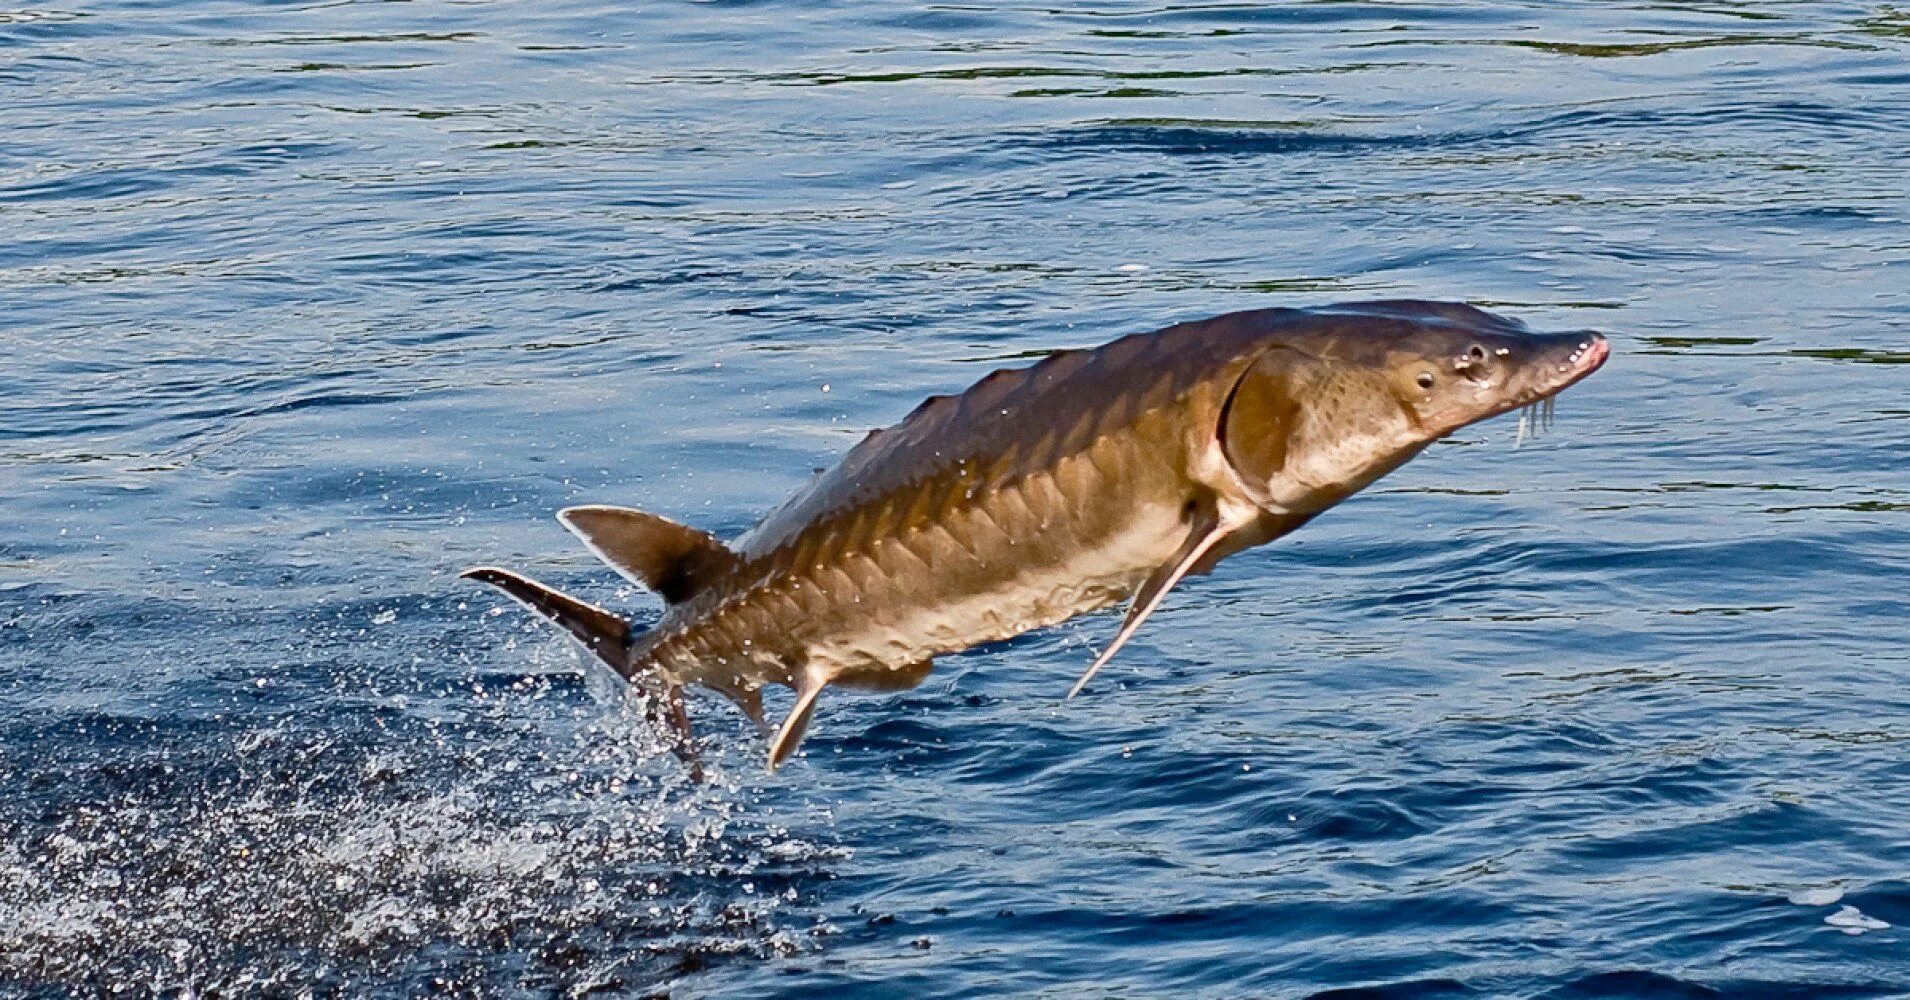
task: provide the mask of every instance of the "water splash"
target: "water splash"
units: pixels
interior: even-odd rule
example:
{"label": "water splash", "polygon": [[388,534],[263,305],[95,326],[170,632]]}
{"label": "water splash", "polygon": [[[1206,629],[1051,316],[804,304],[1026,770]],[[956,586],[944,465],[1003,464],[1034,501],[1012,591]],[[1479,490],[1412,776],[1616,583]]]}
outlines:
{"label": "water splash", "polygon": [[830,927],[803,910],[803,884],[844,852],[790,835],[731,772],[752,776],[756,768],[714,755],[709,785],[692,785],[631,706],[583,702],[529,723],[513,718],[550,693],[550,679],[520,681],[466,703],[467,715],[449,722],[433,717],[445,706],[205,727],[187,739],[169,738],[116,719],[98,722],[104,753],[0,777],[34,790],[0,819],[0,980],[94,988],[136,983],[150,989],[263,988],[401,981],[511,981],[532,989],[628,986],[695,969],[726,956],[794,954]]}

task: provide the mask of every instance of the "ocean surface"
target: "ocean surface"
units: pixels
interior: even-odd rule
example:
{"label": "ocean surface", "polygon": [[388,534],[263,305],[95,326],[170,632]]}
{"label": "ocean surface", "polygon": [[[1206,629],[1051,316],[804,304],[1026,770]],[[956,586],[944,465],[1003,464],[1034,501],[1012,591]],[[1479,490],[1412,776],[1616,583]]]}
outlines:
{"label": "ocean surface", "polygon": [[[0,3],[0,996],[225,996],[1881,997],[1910,995],[1910,8],[1874,2],[1097,4],[81,2]],[[917,691],[825,697],[804,757],[770,777],[752,727],[713,696],[691,704],[717,780],[694,786],[608,677],[548,627],[455,573],[477,562],[515,566],[648,622],[659,606],[596,563],[551,517],[571,503],[626,503],[734,536],[870,429],[1004,365],[1228,310],[1384,297],[1462,299],[1548,329],[1598,328],[1613,339],[1612,362],[1562,398],[1554,433],[1516,448],[1514,417],[1469,428],[1295,535],[1182,587],[1080,700],[1060,697],[1119,622],[1113,611],[946,659]]]}

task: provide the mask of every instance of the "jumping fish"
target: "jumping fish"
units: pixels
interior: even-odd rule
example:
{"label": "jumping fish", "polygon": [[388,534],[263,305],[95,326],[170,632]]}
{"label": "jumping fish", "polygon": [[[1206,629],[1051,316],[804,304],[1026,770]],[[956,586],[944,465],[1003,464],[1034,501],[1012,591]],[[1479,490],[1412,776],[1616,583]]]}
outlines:
{"label": "jumping fish", "polygon": [[930,397],[900,423],[871,434],[747,533],[728,545],[703,532],[640,510],[596,505],[563,509],[557,518],[612,568],[661,596],[668,606],[653,628],[640,632],[619,616],[505,569],[479,566],[462,574],[493,585],[565,629],[625,678],[653,691],[656,717],[674,732],[680,754],[695,763],[682,687],[697,683],[729,697],[766,734],[760,688],[787,684],[796,700],[769,743],[771,771],[797,750],[826,686],[893,691],[918,686],[942,656],[1132,599],[1121,627],[1067,694],[1076,695],[1186,576],[1205,574],[1225,557],[1293,531],[1463,426],[1521,408],[1520,435],[1549,421],[1554,395],[1600,368],[1610,348],[1598,333],[1541,334],[1466,304],[1384,300],[1315,308],[1250,310],[1118,339],[1096,349],[1060,351],[1027,368],[995,371],[959,395]]}

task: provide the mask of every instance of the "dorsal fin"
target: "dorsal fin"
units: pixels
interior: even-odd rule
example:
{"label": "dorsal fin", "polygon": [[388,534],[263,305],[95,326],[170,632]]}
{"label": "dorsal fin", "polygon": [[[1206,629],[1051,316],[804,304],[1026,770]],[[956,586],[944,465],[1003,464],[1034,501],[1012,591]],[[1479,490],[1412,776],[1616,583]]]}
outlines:
{"label": "dorsal fin", "polygon": [[557,518],[605,562],[633,581],[648,587],[673,604],[687,600],[735,562],[735,554],[709,534],[642,511],[611,506],[593,505],[564,509]]}

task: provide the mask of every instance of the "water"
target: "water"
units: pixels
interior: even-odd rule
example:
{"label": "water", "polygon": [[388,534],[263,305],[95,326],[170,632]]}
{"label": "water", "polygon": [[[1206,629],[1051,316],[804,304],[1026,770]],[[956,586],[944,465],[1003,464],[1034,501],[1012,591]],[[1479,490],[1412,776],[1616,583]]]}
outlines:
{"label": "water", "polygon": [[[1910,11],[1876,3],[881,6],[866,4],[247,4],[193,0],[0,9],[0,922],[0,991],[22,995],[336,993],[784,995],[1483,996],[1897,996],[1910,984],[1910,195]],[[950,659],[916,692],[826,698],[804,760],[768,778],[748,727],[714,699],[693,705],[720,780],[691,787],[610,685],[553,633],[452,574],[479,561],[517,566],[647,618],[656,606],[595,564],[549,516],[567,503],[627,502],[734,535],[865,432],[1004,363],[1230,309],[1390,296],[1466,299],[1546,327],[1608,330],[1615,360],[1562,401],[1557,433],[1514,450],[1511,417],[1468,430],[1303,531],[1179,591],[1082,700],[1058,698],[1117,622],[1107,614]]]}

